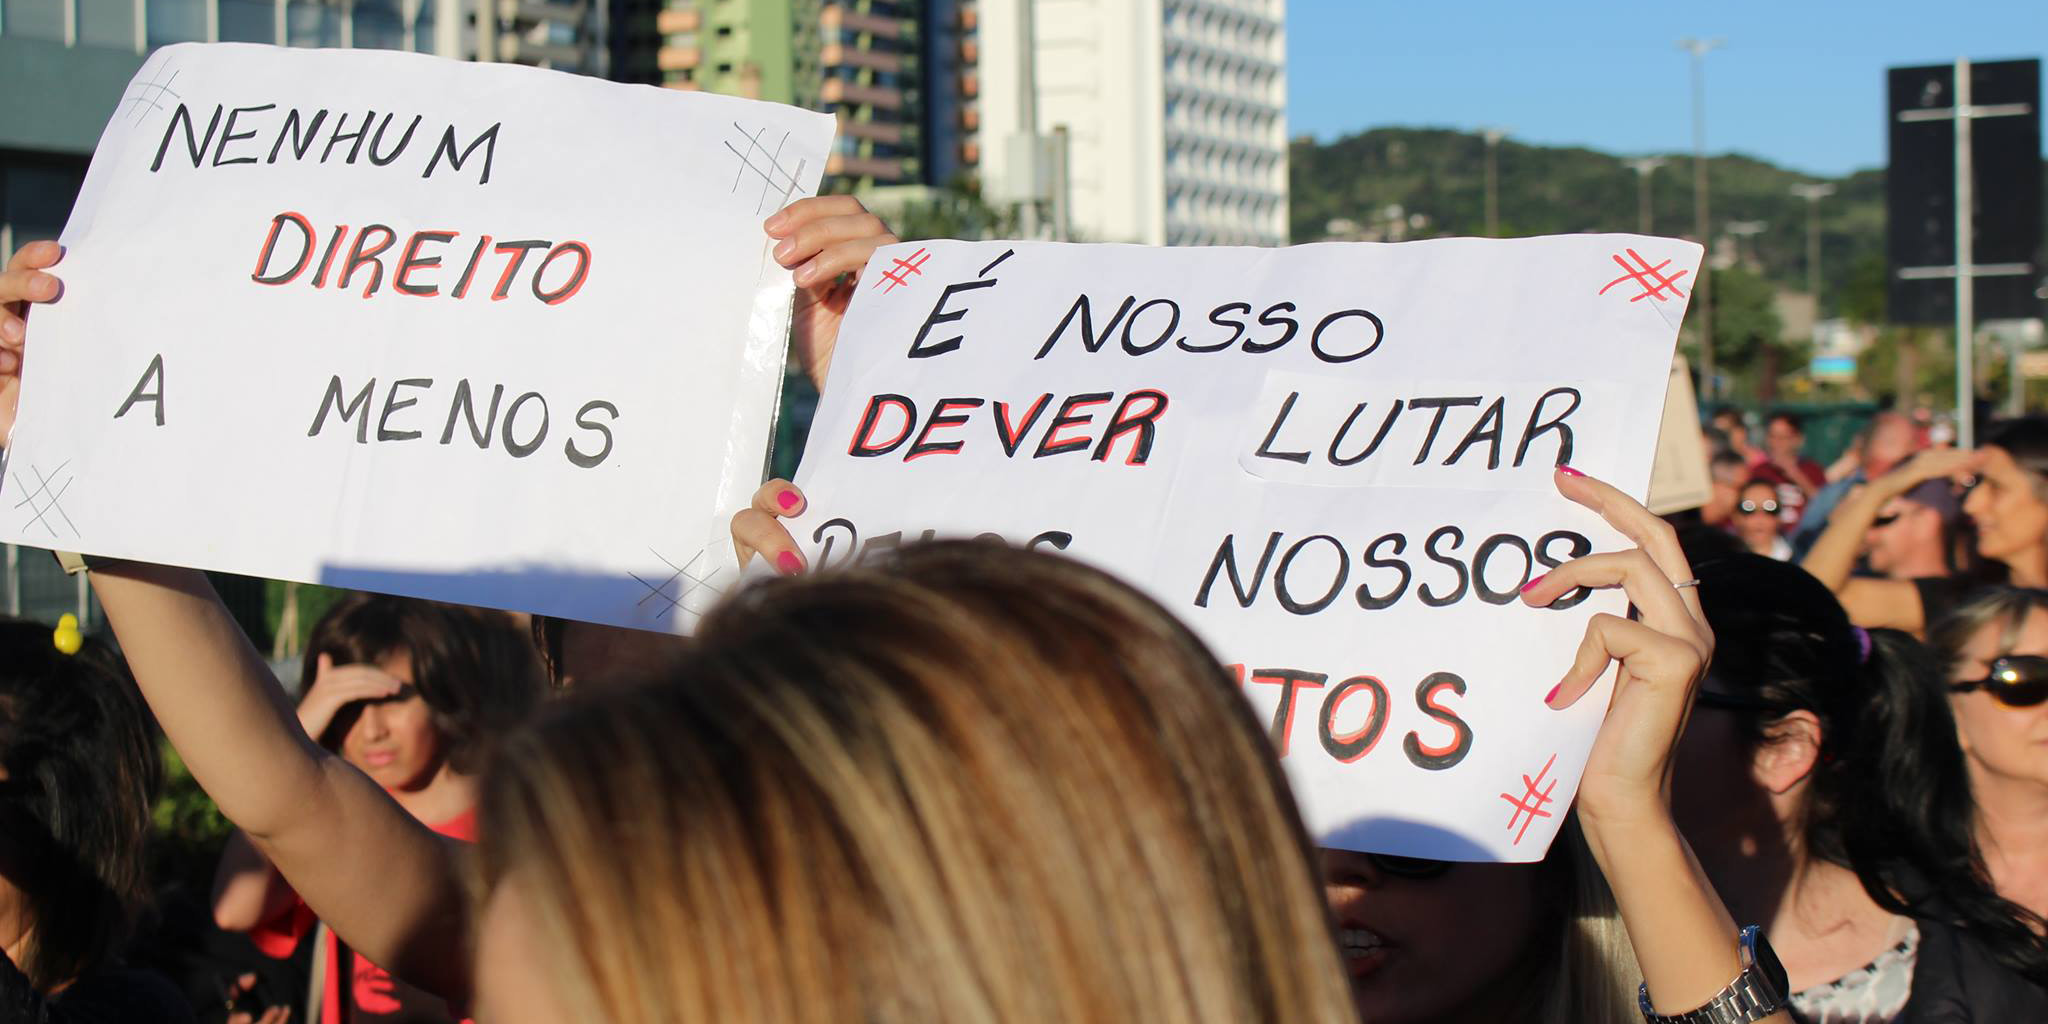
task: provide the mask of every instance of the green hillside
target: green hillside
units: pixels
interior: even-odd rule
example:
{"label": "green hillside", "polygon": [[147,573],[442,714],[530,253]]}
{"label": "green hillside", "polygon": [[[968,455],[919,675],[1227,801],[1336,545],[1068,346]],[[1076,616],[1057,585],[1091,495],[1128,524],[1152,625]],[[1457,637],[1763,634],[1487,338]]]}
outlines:
{"label": "green hillside", "polygon": [[[1442,129],[1383,128],[1324,143],[1297,139],[1291,151],[1291,229],[1294,242],[1326,238],[1331,220],[1345,219],[1368,228],[1385,222],[1389,205],[1427,219],[1410,237],[1484,234],[1484,142],[1479,135]],[[1758,261],[1765,278],[1803,290],[1808,202],[1790,193],[1792,185],[1826,180],[1837,187],[1836,194],[1821,201],[1823,293],[1832,314],[1859,262],[1866,280],[1872,266],[1881,266],[1884,241],[1883,172],[1866,170],[1841,179],[1819,179],[1744,156],[1729,155],[1710,158],[1711,217],[1718,233],[1731,221],[1762,221],[1767,228],[1744,243],[1744,255]],[[1527,145],[1507,139],[1498,153],[1500,233],[1504,235],[1638,230],[1638,177],[1620,157],[1585,149]],[[1657,234],[1690,235],[1694,224],[1691,156],[1659,153],[1668,161],[1652,175],[1652,229]]]}

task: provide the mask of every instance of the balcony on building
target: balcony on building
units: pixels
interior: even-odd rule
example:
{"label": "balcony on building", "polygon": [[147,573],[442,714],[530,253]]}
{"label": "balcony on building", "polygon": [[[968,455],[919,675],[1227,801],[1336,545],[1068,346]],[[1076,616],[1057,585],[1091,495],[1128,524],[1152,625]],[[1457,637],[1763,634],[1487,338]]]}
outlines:
{"label": "balcony on building", "polygon": [[702,52],[700,46],[664,45],[657,52],[656,61],[658,69],[665,72],[689,70],[697,68],[702,60]]}
{"label": "balcony on building", "polygon": [[549,42],[536,42],[528,38],[508,33],[502,37],[499,46],[499,59],[504,62],[528,64],[566,70],[581,70],[583,61],[588,57],[588,50],[580,45]]}
{"label": "balcony on building", "polygon": [[823,102],[866,105],[885,110],[898,110],[904,106],[904,96],[901,90],[884,86],[866,85],[835,78],[824,80],[820,93]]}
{"label": "balcony on building", "polygon": [[559,24],[570,27],[572,31],[588,17],[589,5],[582,3],[555,3],[542,0],[521,0],[514,9],[513,20],[519,23]]}
{"label": "balcony on building", "polygon": [[883,183],[904,181],[911,172],[903,159],[868,157],[834,153],[828,158],[825,174],[848,177],[867,177]]}
{"label": "balcony on building", "polygon": [[906,62],[903,55],[874,49],[833,43],[821,47],[819,61],[824,68],[853,67],[894,74],[903,71]]}
{"label": "balcony on building", "polygon": [[842,28],[854,32],[869,34],[879,38],[896,39],[915,35],[915,22],[910,17],[894,16],[857,11],[839,4],[828,4],[820,10],[819,23],[821,28],[829,30]]}
{"label": "balcony on building", "polygon": [[891,146],[901,146],[910,135],[906,126],[902,123],[855,119],[840,113],[838,131],[843,136]]}
{"label": "balcony on building", "polygon": [[656,29],[659,34],[670,35],[695,32],[701,27],[702,19],[701,12],[694,8],[665,8],[658,12],[656,18]]}

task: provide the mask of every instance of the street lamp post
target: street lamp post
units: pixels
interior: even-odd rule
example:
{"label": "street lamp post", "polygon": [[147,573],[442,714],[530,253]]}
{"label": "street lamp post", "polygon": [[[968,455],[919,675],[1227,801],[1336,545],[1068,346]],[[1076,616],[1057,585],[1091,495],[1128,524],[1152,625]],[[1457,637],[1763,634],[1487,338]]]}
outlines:
{"label": "street lamp post", "polygon": [[1497,153],[1499,144],[1506,134],[1505,129],[1495,128],[1482,129],[1482,135],[1485,145],[1484,178],[1484,211],[1485,231],[1486,237],[1498,237],[1498,180]]}
{"label": "street lamp post", "polygon": [[1794,184],[1790,190],[1793,195],[1807,200],[1808,212],[1806,267],[1809,291],[1814,303],[1815,336],[1817,340],[1820,317],[1820,235],[1818,215],[1818,201],[1835,193],[1835,186],[1824,183]]}
{"label": "street lamp post", "polygon": [[1646,235],[1652,233],[1651,175],[1667,161],[1661,157],[1642,157],[1625,161],[1626,165],[1635,172],[1639,180],[1638,232]]}
{"label": "street lamp post", "polygon": [[1729,221],[1723,229],[1736,240],[1735,265],[1746,267],[1753,262],[1755,257],[1753,245],[1747,241],[1768,229],[1768,222],[1757,220]]}
{"label": "street lamp post", "polygon": [[1703,392],[1710,400],[1718,395],[1714,375],[1711,288],[1711,256],[1712,242],[1709,231],[1708,187],[1705,140],[1704,58],[1707,53],[1726,44],[1724,38],[1704,39],[1688,37],[1679,41],[1677,46],[1691,55],[1695,181],[1695,217],[1698,240],[1707,249],[1694,295],[1699,313],[1700,378]]}

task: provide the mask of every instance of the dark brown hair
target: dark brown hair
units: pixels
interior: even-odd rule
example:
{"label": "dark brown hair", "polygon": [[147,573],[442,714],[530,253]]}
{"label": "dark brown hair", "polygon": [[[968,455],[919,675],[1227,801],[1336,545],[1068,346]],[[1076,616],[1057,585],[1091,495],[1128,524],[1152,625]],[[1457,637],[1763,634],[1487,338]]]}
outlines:
{"label": "dark brown hair", "polygon": [[[451,767],[471,773],[482,765],[485,745],[523,722],[547,689],[532,642],[504,613],[386,595],[351,593],[330,607],[315,626],[308,641],[301,673],[300,700],[312,688],[321,654],[330,657],[334,665],[378,664],[403,651],[411,660],[414,689],[430,709]],[[357,718],[360,706],[352,706],[336,716],[318,742],[336,750]]]}
{"label": "dark brown hair", "polygon": [[50,625],[0,616],[0,871],[23,892],[31,934],[21,969],[35,989],[46,993],[108,962],[126,940],[150,896],[145,868],[151,804],[163,778],[155,728],[124,662],[104,644],[88,638],[74,655],[55,648]]}

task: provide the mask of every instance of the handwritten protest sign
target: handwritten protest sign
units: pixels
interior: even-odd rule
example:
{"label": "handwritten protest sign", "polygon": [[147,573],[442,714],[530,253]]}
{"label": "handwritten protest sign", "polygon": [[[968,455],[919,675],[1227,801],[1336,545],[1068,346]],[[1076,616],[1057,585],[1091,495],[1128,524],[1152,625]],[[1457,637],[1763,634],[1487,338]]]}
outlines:
{"label": "handwritten protest sign", "polygon": [[760,480],[782,364],[792,282],[770,258],[761,220],[817,187],[833,129],[829,116],[741,99],[636,87],[518,66],[465,64],[405,53],[182,45],[160,49],[136,75],[104,133],[64,238],[64,298],[35,312],[17,424],[0,488],[0,535],[18,543],[534,611],[653,629],[682,630],[723,579],[705,549]]}
{"label": "handwritten protest sign", "polygon": [[1700,507],[1712,497],[1712,485],[1696,399],[1688,367],[1681,358],[1674,358],[1668,383],[1646,506],[1655,513],[1663,515]]}
{"label": "handwritten protest sign", "polygon": [[1611,683],[1565,713],[1545,708],[1594,611],[1623,611],[1620,594],[1575,592],[1546,610],[1519,604],[1523,582],[1577,555],[1625,545],[1596,515],[1556,495],[1552,467],[1563,461],[1641,496],[1647,487],[1673,345],[1701,248],[1668,239],[1609,235],[1494,241],[1456,239],[1392,245],[1314,245],[1278,250],[943,242],[903,243],[876,253],[845,325],[798,478],[811,503],[792,528],[814,565],[834,565],[923,535],[991,535],[1084,558],[1140,584],[1204,635],[1236,675],[1279,749],[1318,840],[1328,845],[1450,859],[1537,860],[1573,795]]}

